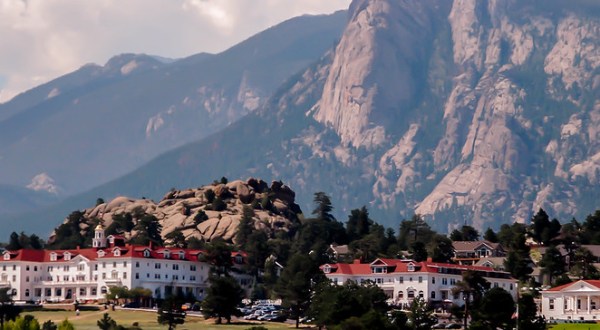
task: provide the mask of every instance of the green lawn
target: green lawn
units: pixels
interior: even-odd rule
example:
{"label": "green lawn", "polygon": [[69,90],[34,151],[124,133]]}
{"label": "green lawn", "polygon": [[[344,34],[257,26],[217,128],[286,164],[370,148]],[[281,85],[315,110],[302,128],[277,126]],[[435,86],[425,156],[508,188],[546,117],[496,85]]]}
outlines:
{"label": "green lawn", "polygon": [[[57,324],[67,318],[74,324],[77,330],[94,330],[98,329],[96,323],[102,316],[106,312],[119,324],[126,326],[131,326],[134,322],[138,322],[140,327],[145,330],[151,330],[166,329],[166,326],[160,325],[156,322],[156,313],[152,312],[132,311],[116,310],[118,311],[83,311],[77,317],[73,311],[45,311],[25,312],[21,315],[29,314],[33,315],[42,325],[46,320],[51,320]],[[215,325],[213,320],[206,320],[201,317],[197,317],[187,316],[185,324],[177,326],[177,329],[186,330],[244,330],[254,325],[247,323],[245,324]],[[261,324],[271,330],[278,330],[289,329],[294,326],[290,324],[272,323]]]}
{"label": "green lawn", "polygon": [[600,324],[558,324],[550,327],[551,330],[591,330],[593,329],[600,330]]}

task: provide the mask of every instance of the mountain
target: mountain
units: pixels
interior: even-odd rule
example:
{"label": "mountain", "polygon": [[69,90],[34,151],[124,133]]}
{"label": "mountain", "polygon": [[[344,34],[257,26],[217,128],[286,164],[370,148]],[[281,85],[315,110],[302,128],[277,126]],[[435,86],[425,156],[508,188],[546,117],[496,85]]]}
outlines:
{"label": "mountain", "polygon": [[260,107],[282,82],[320,57],[340,36],[348,16],[342,11],[330,15],[297,17],[266,30],[219,54],[199,54],[178,60],[170,60],[154,56],[131,54],[123,54],[112,58],[103,66],[92,64],[19,95],[9,102],[0,105],[0,183],[23,187],[44,179],[53,181],[52,192],[61,197],[84,191],[129,172],[162,153],[220,130]]}
{"label": "mountain", "polygon": [[445,231],[466,223],[481,229],[515,221],[526,222],[540,207],[559,220],[581,219],[598,207],[600,171],[600,104],[597,100],[600,90],[600,4],[585,0],[571,2],[531,0],[486,1],[446,0],[401,1],[389,0],[354,0],[349,8],[349,19],[339,42],[308,68],[287,80],[263,106],[219,132],[161,155],[131,173],[45,211],[45,217],[85,205],[99,197],[122,195],[155,198],[170,187],[192,187],[225,176],[231,179],[251,177],[282,180],[296,191],[296,200],[303,209],[309,209],[314,191],[323,191],[330,195],[337,215],[342,221],[351,209],[366,205],[375,220],[391,227],[415,213],[423,214],[435,229]]}

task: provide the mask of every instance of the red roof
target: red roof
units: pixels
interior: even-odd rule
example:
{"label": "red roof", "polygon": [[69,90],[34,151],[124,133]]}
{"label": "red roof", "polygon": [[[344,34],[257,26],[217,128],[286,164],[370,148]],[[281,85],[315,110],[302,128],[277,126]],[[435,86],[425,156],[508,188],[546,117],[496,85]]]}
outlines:
{"label": "red roof", "polygon": [[329,264],[321,266],[321,269],[328,265],[330,268],[330,274],[359,275],[369,275],[373,274],[372,270],[372,266],[388,266],[388,273],[402,273],[409,272],[408,269],[409,265],[413,264],[415,273],[423,272],[428,273],[443,273],[439,270],[443,268],[450,269],[455,269],[463,271],[469,270],[489,272],[500,273],[504,273],[495,270],[491,267],[462,265],[443,263],[436,263],[427,261],[423,262],[418,262],[396,259],[377,259],[370,264],[362,263],[355,263],[349,264],[343,263]]}
{"label": "red roof", "polygon": [[[58,262],[65,261],[64,256],[67,252],[71,254],[71,259],[80,256],[90,260],[118,258],[144,258],[144,251],[149,249],[150,253],[149,258],[158,259],[167,259],[164,254],[165,250],[170,251],[170,259],[181,260],[178,257],[183,250],[184,254],[184,260],[197,260],[197,255],[203,251],[199,250],[174,248],[163,248],[155,249],[145,246],[138,246],[131,245],[127,246],[121,246],[109,247],[101,249],[91,248],[63,250],[40,250],[24,249],[13,251],[5,251],[11,255],[10,261],[0,258],[0,262],[17,261],[48,262]],[[112,252],[119,249],[120,255],[116,257]],[[56,260],[51,260],[50,255],[56,253]],[[98,257],[99,251],[104,251],[104,257]]]}
{"label": "red roof", "polygon": [[584,282],[590,285],[600,289],[600,280],[580,280],[562,285],[555,287],[551,288],[545,291],[554,291],[552,292],[562,291],[562,290],[575,284],[576,283],[580,282]]}

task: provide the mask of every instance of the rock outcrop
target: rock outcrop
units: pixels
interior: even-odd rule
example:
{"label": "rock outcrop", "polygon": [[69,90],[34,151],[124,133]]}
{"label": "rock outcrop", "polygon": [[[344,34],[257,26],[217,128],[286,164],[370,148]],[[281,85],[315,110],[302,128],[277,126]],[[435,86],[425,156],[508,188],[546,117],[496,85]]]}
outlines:
{"label": "rock outcrop", "polygon": [[[244,206],[252,207],[254,212],[254,225],[257,230],[264,230],[271,234],[277,231],[287,231],[292,224],[297,222],[301,211],[294,199],[295,194],[290,188],[279,181],[273,181],[270,187],[261,179],[251,178],[245,181],[238,180],[227,183],[217,183],[193,189],[171,190],[157,203],[148,199],[133,199],[121,196],[83,211],[85,220],[100,219],[106,228],[113,222],[113,216],[126,213],[134,214],[149,214],[155,216],[160,222],[163,228],[162,237],[177,230],[182,232],[186,238],[193,237],[209,241],[218,237],[228,241],[235,241],[235,237]],[[223,201],[225,206],[217,211],[209,199],[211,194],[209,190],[213,192],[215,197]],[[206,219],[197,218],[198,214],[204,212]],[[126,237],[132,233],[124,233]],[[89,228],[84,225],[82,229]]]}

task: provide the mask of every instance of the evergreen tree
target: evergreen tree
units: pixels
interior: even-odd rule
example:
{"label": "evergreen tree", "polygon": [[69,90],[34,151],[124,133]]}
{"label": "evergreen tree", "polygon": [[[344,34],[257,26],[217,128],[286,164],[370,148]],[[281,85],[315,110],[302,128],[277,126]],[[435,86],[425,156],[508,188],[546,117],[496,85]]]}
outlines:
{"label": "evergreen tree", "polygon": [[97,325],[99,329],[104,330],[113,330],[117,325],[116,321],[111,318],[108,313],[104,313],[101,319],[97,321]]}
{"label": "evergreen tree", "polygon": [[478,231],[473,227],[468,225],[463,225],[460,230],[456,229],[453,230],[450,235],[450,239],[453,241],[476,241],[478,240],[480,235]]}
{"label": "evergreen tree", "polygon": [[600,278],[600,274],[594,265],[593,265],[596,259],[594,255],[585,247],[579,247],[574,251],[573,256],[573,265],[570,271],[571,275],[580,279],[596,279]]}
{"label": "evergreen tree", "polygon": [[205,298],[202,302],[202,312],[205,317],[217,317],[216,323],[221,324],[224,317],[229,324],[231,320],[231,317],[239,314],[237,307],[241,302],[243,295],[243,291],[235,279],[229,276],[216,276],[214,275],[209,278],[210,284]]}
{"label": "evergreen tree", "polygon": [[518,325],[518,329],[537,330],[546,330],[547,326],[546,321],[542,315],[538,316],[537,309],[537,305],[534,300],[534,297],[530,294],[523,294],[518,300],[518,313],[517,317]]}
{"label": "evergreen tree", "polygon": [[539,264],[542,268],[542,274],[548,276],[549,284],[552,284],[554,279],[555,278],[565,273],[565,264],[564,259],[559,250],[554,246],[549,246],[546,250]]}
{"label": "evergreen tree", "polygon": [[331,202],[330,197],[323,192],[318,192],[314,194],[314,200],[315,208],[312,212],[316,219],[324,221],[334,221],[335,217],[331,214],[333,207]]}
{"label": "evergreen tree", "polygon": [[482,277],[480,273],[468,270],[462,274],[462,280],[456,283],[456,284],[452,289],[453,294],[462,294],[465,302],[463,316],[464,328],[467,329],[467,321],[469,317],[472,306],[478,306],[483,296],[484,292],[488,290],[490,286],[490,283]]}
{"label": "evergreen tree", "polygon": [[505,247],[507,247],[508,251],[507,257],[504,263],[506,271],[510,272],[512,276],[524,282],[528,279],[533,270],[532,265],[533,263],[529,255],[530,247],[526,244],[525,227],[521,224],[514,223],[511,228],[512,236]]}
{"label": "evergreen tree", "polygon": [[483,239],[493,243],[498,243],[499,241],[497,236],[493,229],[489,228],[485,231]]}
{"label": "evergreen tree", "polygon": [[415,242],[419,241],[425,244],[429,242],[435,233],[420,215],[415,215],[409,220],[403,220],[400,225],[398,241],[399,248],[403,249],[407,249]]}
{"label": "evergreen tree", "polygon": [[436,319],[433,315],[433,310],[429,307],[424,299],[420,297],[416,297],[412,302],[409,307],[410,311],[409,316],[409,320],[412,325],[413,329],[418,330],[428,330],[432,328],[436,321]]}
{"label": "evergreen tree", "polygon": [[145,214],[138,221],[134,228],[137,232],[137,234],[132,240],[132,244],[147,245],[151,242],[156,245],[163,246],[163,242],[161,234],[162,230],[162,226],[158,220],[155,216],[149,214]]}
{"label": "evergreen tree", "polygon": [[196,226],[208,219],[208,217],[204,211],[203,210],[199,210],[194,217],[194,223]]}
{"label": "evergreen tree", "polygon": [[215,239],[206,245],[206,254],[204,257],[206,262],[210,263],[212,268],[212,272],[216,274],[217,276],[228,275],[233,265],[231,257],[232,252],[232,248],[221,239]]}
{"label": "evergreen tree", "polygon": [[165,237],[169,242],[168,246],[173,247],[181,248],[185,248],[187,247],[187,243],[184,235],[181,231],[180,229],[176,229],[166,235],[165,236]]}
{"label": "evergreen tree", "polygon": [[428,256],[426,248],[424,243],[420,241],[417,241],[412,244],[410,248],[410,252],[412,253],[412,259],[417,262],[419,262],[427,260],[427,256]]}
{"label": "evergreen tree", "polygon": [[182,303],[183,301],[176,297],[168,297],[161,305],[157,312],[157,322],[160,324],[168,325],[168,329],[171,330],[175,329],[178,324],[184,324],[185,322],[186,313],[181,309]]}
{"label": "evergreen tree", "polygon": [[264,265],[266,260],[269,255],[268,244],[267,245],[268,237],[264,231],[260,230],[251,233],[247,242],[244,249],[248,254],[247,262],[245,266],[249,274],[254,276],[258,276],[259,271]]}
{"label": "evergreen tree", "polygon": [[236,245],[241,249],[245,249],[245,247],[251,234],[254,232],[254,220],[253,218],[255,214],[253,209],[249,205],[244,205],[242,211],[242,217],[239,222],[235,239]]}
{"label": "evergreen tree", "polygon": [[452,242],[450,239],[443,235],[436,234],[428,245],[428,253],[431,257],[433,262],[447,263],[451,262],[454,255],[454,250]]}
{"label": "evergreen tree", "polygon": [[386,302],[388,298],[383,291],[383,290],[373,283],[359,284],[351,281],[347,282],[342,285],[333,284],[325,280],[316,288],[314,296],[310,306],[309,314],[314,318],[314,323],[320,326],[332,327],[341,323],[345,320],[355,316],[359,318],[372,311],[383,316],[389,308]]}
{"label": "evergreen tree", "polygon": [[347,234],[350,240],[356,240],[361,238],[366,235],[370,233],[370,227],[373,222],[369,217],[369,213],[364,205],[361,209],[357,209],[351,210],[351,214],[349,215],[348,220],[346,224],[346,228]]}
{"label": "evergreen tree", "polygon": [[7,249],[5,250],[14,251],[19,250],[23,248],[19,239],[19,234],[15,233],[17,232],[12,232],[10,235],[10,239],[8,244],[5,248]]}
{"label": "evergreen tree", "polygon": [[290,258],[279,279],[275,288],[277,295],[282,299],[284,307],[289,308],[291,313],[291,317],[296,320],[296,328],[299,328],[299,319],[307,310],[310,305],[312,292],[316,285],[325,279],[324,275],[313,260],[305,255],[296,254]]}
{"label": "evergreen tree", "polygon": [[473,312],[473,320],[487,325],[489,329],[511,329],[512,317],[515,311],[515,303],[510,293],[503,289],[498,287],[495,287],[485,292],[481,301],[481,302]]}

